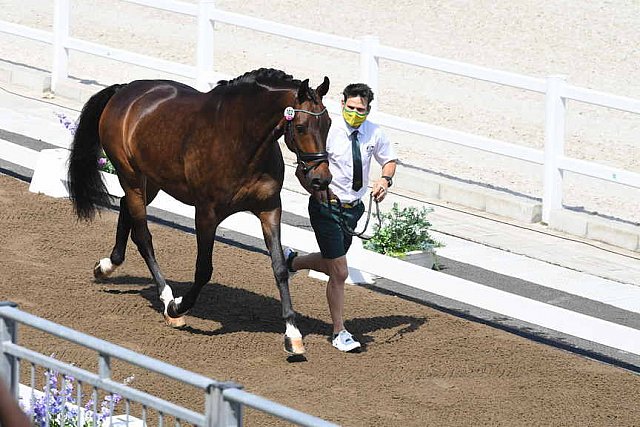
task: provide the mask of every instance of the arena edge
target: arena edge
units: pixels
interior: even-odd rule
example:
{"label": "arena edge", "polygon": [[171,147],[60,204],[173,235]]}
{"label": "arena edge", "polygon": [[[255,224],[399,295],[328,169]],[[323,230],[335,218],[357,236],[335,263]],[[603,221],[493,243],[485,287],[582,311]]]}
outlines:
{"label": "arena edge", "polygon": [[564,210],[553,210],[551,214],[549,227],[556,230],[569,234],[605,243],[632,251],[640,252],[640,227],[629,224],[620,224],[610,220],[606,220],[592,215]]}

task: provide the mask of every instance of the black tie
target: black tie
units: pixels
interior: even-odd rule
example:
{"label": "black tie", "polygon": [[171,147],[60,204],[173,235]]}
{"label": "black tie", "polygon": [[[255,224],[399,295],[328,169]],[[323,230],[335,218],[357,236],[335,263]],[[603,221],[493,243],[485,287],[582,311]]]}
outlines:
{"label": "black tie", "polygon": [[358,141],[358,132],[356,129],[350,136],[352,144],[353,168],[353,180],[352,189],[357,192],[362,186],[362,162],[360,149]]}

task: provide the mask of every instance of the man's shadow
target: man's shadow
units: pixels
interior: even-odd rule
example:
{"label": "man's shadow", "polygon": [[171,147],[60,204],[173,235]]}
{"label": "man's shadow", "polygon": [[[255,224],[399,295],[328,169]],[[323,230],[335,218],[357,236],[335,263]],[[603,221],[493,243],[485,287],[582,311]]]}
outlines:
{"label": "man's shadow", "polygon": [[[187,332],[200,335],[213,336],[237,332],[254,332],[283,333],[285,326],[281,317],[282,309],[280,300],[240,288],[231,287],[220,283],[209,283],[203,287],[196,303],[187,315],[221,324],[217,329],[205,330],[189,326],[182,328]],[[365,352],[367,345],[375,341],[371,334],[377,330],[401,328],[391,339],[401,339],[403,335],[414,331],[427,322],[427,318],[402,315],[391,315],[346,320],[345,326],[360,339]],[[112,277],[100,280],[100,284],[113,285],[103,291],[112,294],[138,294],[147,300],[152,307],[161,314],[163,306],[159,298],[155,284],[149,285],[150,278],[124,275]],[[304,335],[320,334],[331,337],[332,324],[296,312],[296,323]],[[176,295],[184,295],[192,283],[167,280]],[[120,290],[117,285],[138,285],[145,286],[139,289]]]}

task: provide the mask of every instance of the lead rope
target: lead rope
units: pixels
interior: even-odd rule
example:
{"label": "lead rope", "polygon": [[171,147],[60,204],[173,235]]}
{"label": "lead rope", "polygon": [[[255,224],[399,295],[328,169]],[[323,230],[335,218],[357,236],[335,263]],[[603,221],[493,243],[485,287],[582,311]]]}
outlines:
{"label": "lead rope", "polygon": [[[362,231],[358,232],[351,228],[344,220],[342,214],[344,213],[344,209],[338,197],[334,195],[334,199],[336,200],[338,207],[338,223],[343,231],[347,234],[353,236],[361,238],[363,240],[370,240],[373,236],[366,237],[364,234],[367,230],[371,215],[372,211],[373,194],[370,193],[367,218],[364,227]],[[382,222],[379,207],[379,203],[376,199],[376,215],[378,222],[378,227],[381,228],[382,226]],[[329,190],[327,187],[327,202],[329,207],[329,211],[331,214],[331,203],[329,197]]]}

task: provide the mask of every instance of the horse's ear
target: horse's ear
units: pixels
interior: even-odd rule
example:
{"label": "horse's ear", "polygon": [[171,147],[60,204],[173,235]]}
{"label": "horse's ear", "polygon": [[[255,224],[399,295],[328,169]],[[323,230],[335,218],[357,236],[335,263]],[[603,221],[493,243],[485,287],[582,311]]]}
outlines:
{"label": "horse's ear", "polygon": [[329,78],[325,75],[323,83],[316,88],[316,92],[322,99],[328,92],[330,83]]}
{"label": "horse's ear", "polygon": [[301,82],[298,92],[297,97],[299,101],[300,102],[301,102],[309,98],[309,79],[305,79],[305,80]]}

